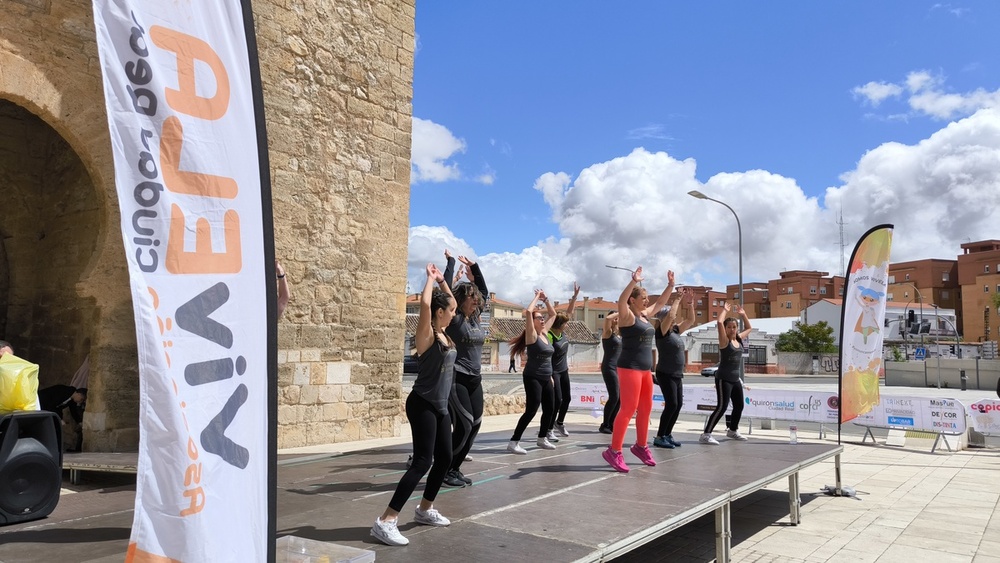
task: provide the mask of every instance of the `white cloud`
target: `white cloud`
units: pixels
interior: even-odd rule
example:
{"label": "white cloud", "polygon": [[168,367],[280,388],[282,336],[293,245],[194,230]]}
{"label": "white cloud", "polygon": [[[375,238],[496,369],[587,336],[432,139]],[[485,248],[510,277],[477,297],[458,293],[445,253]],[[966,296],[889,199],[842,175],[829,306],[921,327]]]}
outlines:
{"label": "white cloud", "polygon": [[868,82],[866,85],[853,88],[852,93],[857,97],[861,97],[870,104],[877,107],[884,99],[891,97],[898,97],[903,91],[899,85],[882,82]]}
{"label": "white cloud", "polygon": [[[1000,107],[1000,90],[988,91],[981,88],[965,93],[948,92],[945,88],[945,78],[934,75],[928,71],[922,70],[910,72],[901,84],[881,82],[870,82],[862,86],[855,87],[852,92],[855,96],[876,107],[885,100],[891,97],[902,97],[904,91],[908,93],[906,103],[911,113],[926,115],[937,119],[948,120],[969,116],[981,109]],[[893,119],[906,118],[900,114],[894,113],[887,118]],[[869,115],[865,117],[880,117]]]}
{"label": "white cloud", "polygon": [[[674,269],[679,284],[712,286],[720,289],[737,281],[738,249],[735,218],[724,206],[686,195],[694,189],[727,203],[739,214],[743,236],[744,282],[776,279],[784,269],[813,269],[840,275],[838,214],[842,207],[846,234],[845,261],[858,237],[875,224],[894,223],[893,262],[932,258],[954,259],[964,241],[998,238],[995,218],[1000,212],[1000,110],[984,110],[947,126],[915,145],[886,143],[862,155],[855,169],[842,175],[842,185],[828,189],[822,201],[806,196],[794,180],[762,170],[718,174],[700,183],[694,159],[677,160],[666,153],[636,149],[628,155],[588,166],[573,178],[564,172],[543,174],[535,182],[551,209],[561,236],[521,250],[480,256],[479,261],[490,287],[503,299],[524,303],[539,286],[562,302],[569,296],[574,280],[582,285],[584,295],[616,299],[630,275],[606,265],[628,268],[643,265],[649,290],[657,292],[665,285],[667,269]],[[410,281],[421,284],[426,261],[442,262],[446,246],[455,254],[475,255],[473,249],[445,227],[413,227],[410,232]]]}
{"label": "white cloud", "polygon": [[411,154],[412,182],[426,181],[435,182],[442,182],[461,178],[461,173],[457,164],[453,162],[447,162],[457,153],[463,153],[466,148],[465,141],[456,137],[445,127],[431,121],[414,117],[412,121],[413,125]]}
{"label": "white cloud", "polygon": [[626,139],[637,140],[649,138],[663,140],[672,140],[672,137],[667,134],[663,125],[661,124],[649,124],[644,126],[632,129],[627,132]]}

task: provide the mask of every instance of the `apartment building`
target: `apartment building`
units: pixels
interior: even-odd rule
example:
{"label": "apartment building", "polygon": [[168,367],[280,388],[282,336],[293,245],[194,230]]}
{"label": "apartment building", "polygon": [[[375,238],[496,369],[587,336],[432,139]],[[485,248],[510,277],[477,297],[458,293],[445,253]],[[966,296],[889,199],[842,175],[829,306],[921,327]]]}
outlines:
{"label": "apartment building", "polygon": [[798,317],[802,311],[821,300],[829,298],[842,298],[845,280],[844,276],[834,276],[830,277],[828,272],[797,270],[781,272],[779,279],[767,281],[767,290],[770,308],[770,317],[774,318],[783,317]]}
{"label": "apartment building", "polygon": [[935,306],[956,311],[956,325],[961,327],[961,293],[958,278],[958,264],[957,260],[931,259],[920,260],[890,264],[888,272],[887,289],[887,300],[915,304],[914,308],[922,306],[931,315]]}
{"label": "apartment building", "polygon": [[957,259],[958,283],[960,287],[960,308],[959,327],[966,341],[996,341],[1000,325],[1000,317],[993,302],[994,296],[1000,292],[1000,240],[986,240],[961,244],[962,253]]}
{"label": "apartment building", "polygon": [[[743,306],[750,319],[759,318],[771,318],[771,307],[769,299],[769,291],[767,282],[751,282],[743,284],[744,295]],[[739,302],[739,284],[732,284],[727,286],[726,293],[730,301],[735,302]]]}
{"label": "apartment building", "polygon": [[[693,294],[696,317],[694,321],[694,325],[698,325],[716,320],[723,309],[727,296],[725,292],[716,291],[707,286],[682,286]],[[650,300],[657,298],[651,295]]]}
{"label": "apartment building", "polygon": [[[617,311],[617,301],[608,301],[601,297],[592,298],[584,297],[578,300],[571,320],[575,320],[583,322],[595,335],[603,330],[604,319],[611,313]],[[564,304],[555,304],[556,311],[565,311],[568,307],[568,302]]]}

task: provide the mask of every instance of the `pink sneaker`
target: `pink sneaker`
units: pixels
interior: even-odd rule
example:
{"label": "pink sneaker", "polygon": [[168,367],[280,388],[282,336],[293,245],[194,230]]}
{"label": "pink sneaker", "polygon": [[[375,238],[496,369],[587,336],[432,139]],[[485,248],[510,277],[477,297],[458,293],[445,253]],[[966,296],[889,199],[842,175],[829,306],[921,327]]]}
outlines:
{"label": "pink sneaker", "polygon": [[652,457],[650,449],[646,446],[640,446],[636,444],[631,446],[630,451],[641,461],[648,466],[655,466],[656,462]]}
{"label": "pink sneaker", "polygon": [[602,453],[602,457],[607,461],[612,468],[619,472],[628,473],[629,469],[625,463],[621,452],[616,451],[609,447],[609,448]]}

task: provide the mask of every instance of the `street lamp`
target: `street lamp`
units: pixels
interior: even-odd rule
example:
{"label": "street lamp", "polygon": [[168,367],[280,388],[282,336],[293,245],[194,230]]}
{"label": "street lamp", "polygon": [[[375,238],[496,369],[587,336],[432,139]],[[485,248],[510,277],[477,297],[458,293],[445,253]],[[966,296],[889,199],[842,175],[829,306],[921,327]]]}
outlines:
{"label": "street lamp", "polygon": [[[924,346],[923,333],[921,329],[923,321],[922,310],[923,300],[922,295],[917,287],[913,283],[907,282],[901,282],[900,285],[906,285],[912,287],[915,291],[918,297],[920,316],[918,328],[918,333],[920,337],[920,345],[922,349]],[[911,301],[910,299],[904,307],[904,315],[908,315],[908,306]],[[906,338],[906,333],[904,330],[904,342]]]}
{"label": "street lamp", "polygon": [[[935,340],[937,351],[938,388],[941,388],[941,369],[940,360],[941,354],[940,341],[940,329],[941,329],[939,313],[939,306],[932,303],[931,306],[934,307],[935,313],[935,321],[937,332]],[[956,353],[959,359],[961,359],[961,346],[957,329],[953,322],[951,326],[955,329],[956,349]],[[946,317],[945,321],[950,322]]]}
{"label": "street lamp", "polygon": [[738,230],[739,274],[739,302],[741,309],[744,303],[743,288],[743,273],[742,250],[742,234],[740,220],[735,210],[727,204],[719,200],[711,198],[696,190],[688,191],[688,195],[700,199],[712,201],[726,207],[734,216],[736,220]]}
{"label": "street lamp", "polygon": [[[739,305],[742,310],[744,302],[743,277],[742,240],[742,232],[739,218],[735,210],[727,204],[719,200],[711,198],[696,190],[688,191],[688,195],[699,199],[708,200],[719,204],[727,208],[734,216],[736,220],[738,232],[738,257],[739,277],[738,281],[739,299]],[[744,362],[740,362],[740,380],[744,381]],[[744,349],[741,353],[748,353],[749,349]],[[742,319],[739,319],[740,327],[742,330]]]}

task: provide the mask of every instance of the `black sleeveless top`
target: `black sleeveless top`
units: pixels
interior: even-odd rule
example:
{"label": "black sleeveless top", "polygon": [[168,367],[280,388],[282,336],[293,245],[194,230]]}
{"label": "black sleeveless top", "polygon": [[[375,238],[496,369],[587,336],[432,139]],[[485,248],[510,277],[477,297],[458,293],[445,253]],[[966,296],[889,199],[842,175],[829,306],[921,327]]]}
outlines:
{"label": "black sleeveless top", "polygon": [[684,342],[680,335],[679,328],[675,325],[666,335],[662,335],[658,329],[655,334],[655,342],[658,356],[656,368],[656,375],[661,375],[679,377],[683,377],[683,373],[686,361],[684,350]]}
{"label": "black sleeveless top", "polygon": [[740,347],[734,346],[731,341],[726,347],[720,350],[720,363],[715,377],[726,382],[734,383],[739,382],[739,378],[740,366],[742,362],[742,340],[738,337]]}
{"label": "black sleeveless top", "polygon": [[551,377],[553,373],[552,366],[552,358],[554,351],[553,346],[549,343],[543,334],[536,338],[534,343],[526,347],[527,359],[524,369],[523,376],[538,379],[547,379]]}
{"label": "black sleeveless top", "polygon": [[418,373],[412,391],[429,402],[440,414],[448,415],[448,399],[450,395],[454,377],[454,364],[457,353],[455,349],[447,347],[435,336],[434,344],[418,357]]}
{"label": "black sleeveless top", "polygon": [[655,329],[652,325],[637,315],[633,325],[619,328],[622,340],[622,348],[616,367],[637,370],[650,371],[652,367],[652,349]]}
{"label": "black sleeveless top", "polygon": [[602,339],[603,355],[601,366],[602,372],[612,371],[616,371],[618,361],[621,350],[621,337],[617,335],[613,334],[610,338],[606,338]]}
{"label": "black sleeveless top", "polygon": [[558,337],[550,331],[547,335],[547,339],[554,349],[552,360],[552,368],[554,372],[563,372],[568,371],[568,358],[569,342],[565,333]]}
{"label": "black sleeveless top", "polygon": [[481,327],[478,313],[470,318],[465,317],[461,312],[457,312],[446,329],[446,333],[454,343],[457,354],[455,362],[455,371],[464,374],[481,378],[481,365],[482,351],[486,336],[485,330]]}

